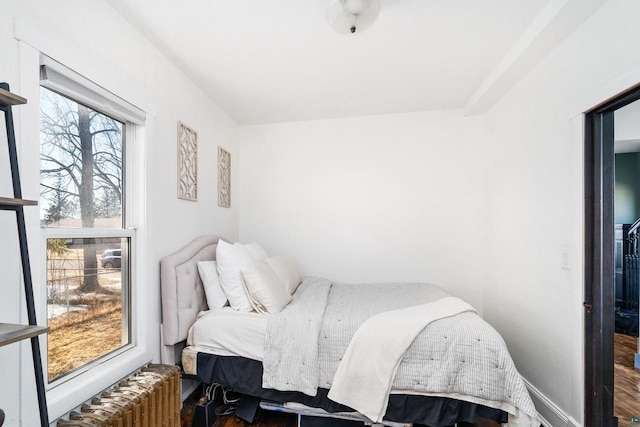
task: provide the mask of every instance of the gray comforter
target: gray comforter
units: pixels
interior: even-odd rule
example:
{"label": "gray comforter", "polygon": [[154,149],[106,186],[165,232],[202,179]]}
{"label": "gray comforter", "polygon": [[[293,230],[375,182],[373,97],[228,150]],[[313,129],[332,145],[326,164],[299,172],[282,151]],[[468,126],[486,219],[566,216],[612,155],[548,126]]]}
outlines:
{"label": "gray comforter", "polygon": [[[414,283],[366,284],[340,284],[317,278],[307,278],[300,286],[294,298],[282,312],[270,316],[265,343],[263,387],[286,391],[296,391],[315,396],[318,388],[330,389],[334,375],[354,333],[365,320],[379,313],[432,302],[447,296],[446,292],[434,285]],[[464,400],[484,404],[513,413],[519,410],[534,417],[536,412],[525,386],[515,367],[502,338],[493,328],[474,313],[463,313],[456,316],[439,320],[428,325],[418,336],[405,353],[393,382],[393,389],[439,395],[453,395]]]}

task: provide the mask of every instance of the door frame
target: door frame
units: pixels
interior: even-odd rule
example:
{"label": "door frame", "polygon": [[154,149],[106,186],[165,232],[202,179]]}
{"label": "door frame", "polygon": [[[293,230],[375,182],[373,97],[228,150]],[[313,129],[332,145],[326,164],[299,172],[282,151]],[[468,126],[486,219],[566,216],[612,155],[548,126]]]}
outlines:
{"label": "door frame", "polygon": [[615,311],[614,290],[615,276],[614,253],[614,228],[615,224],[614,209],[615,162],[614,149],[614,111],[640,99],[640,86],[636,86],[587,112],[585,118],[585,289],[584,296],[585,351],[585,427],[617,427],[618,421],[614,414],[614,353]]}

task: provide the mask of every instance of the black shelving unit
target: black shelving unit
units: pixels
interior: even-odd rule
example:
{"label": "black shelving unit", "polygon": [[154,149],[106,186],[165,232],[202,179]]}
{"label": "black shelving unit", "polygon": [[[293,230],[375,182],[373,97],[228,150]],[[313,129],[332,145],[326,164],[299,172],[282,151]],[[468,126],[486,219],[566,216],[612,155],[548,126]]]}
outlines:
{"label": "black shelving unit", "polygon": [[0,210],[10,210],[16,213],[23,279],[25,291],[28,320],[29,325],[10,324],[0,323],[0,347],[26,339],[30,339],[31,343],[41,425],[43,427],[49,426],[44,380],[40,349],[38,335],[48,332],[48,328],[37,325],[33,287],[27,242],[24,207],[37,205],[37,201],[22,199],[22,195],[19,172],[12,111],[12,106],[26,104],[27,100],[11,92],[8,83],[0,83],[0,109],[4,112],[13,190],[13,198],[0,197]]}

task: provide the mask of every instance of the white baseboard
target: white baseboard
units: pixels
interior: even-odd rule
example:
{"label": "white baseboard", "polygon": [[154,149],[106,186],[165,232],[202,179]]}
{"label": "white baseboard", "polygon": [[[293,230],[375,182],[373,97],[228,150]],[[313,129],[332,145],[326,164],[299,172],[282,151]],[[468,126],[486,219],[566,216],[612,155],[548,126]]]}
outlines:
{"label": "white baseboard", "polygon": [[542,423],[546,427],[581,427],[581,424],[565,412],[545,395],[528,381],[523,379],[525,384],[529,391],[534,404],[541,418]]}

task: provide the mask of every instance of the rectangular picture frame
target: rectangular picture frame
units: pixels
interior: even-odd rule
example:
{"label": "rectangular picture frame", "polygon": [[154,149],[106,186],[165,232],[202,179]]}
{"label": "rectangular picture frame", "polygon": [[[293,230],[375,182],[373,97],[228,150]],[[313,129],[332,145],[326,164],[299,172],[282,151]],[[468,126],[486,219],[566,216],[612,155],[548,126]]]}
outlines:
{"label": "rectangular picture frame", "polygon": [[220,147],[218,147],[218,205],[222,207],[231,208],[231,153]]}
{"label": "rectangular picture frame", "polygon": [[182,122],[178,121],[177,131],[178,153],[178,168],[177,197],[181,199],[192,201],[197,201],[198,189],[197,157],[198,133],[193,129]]}

